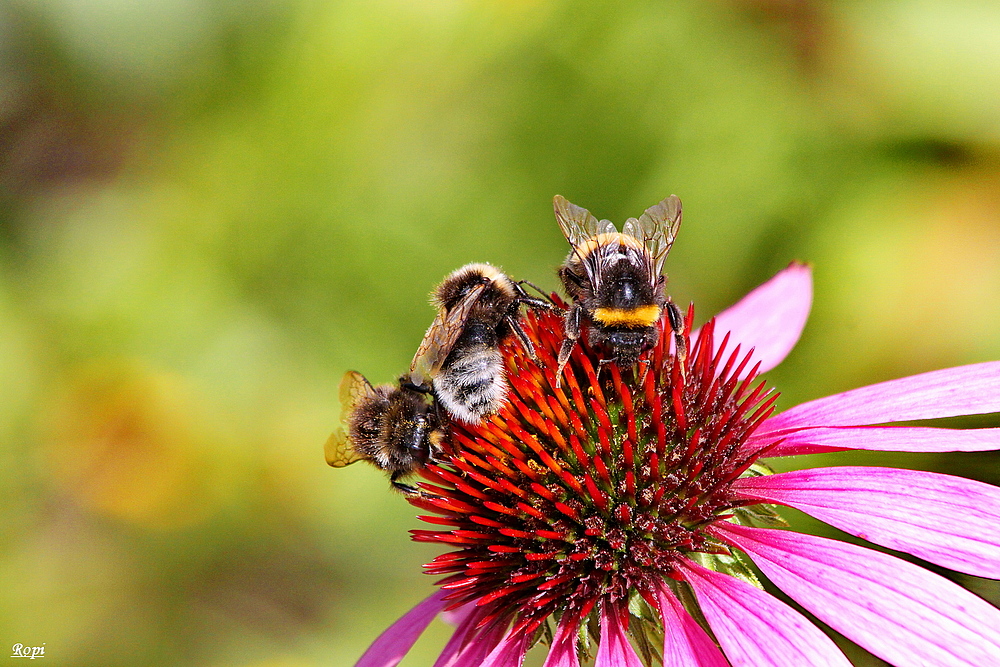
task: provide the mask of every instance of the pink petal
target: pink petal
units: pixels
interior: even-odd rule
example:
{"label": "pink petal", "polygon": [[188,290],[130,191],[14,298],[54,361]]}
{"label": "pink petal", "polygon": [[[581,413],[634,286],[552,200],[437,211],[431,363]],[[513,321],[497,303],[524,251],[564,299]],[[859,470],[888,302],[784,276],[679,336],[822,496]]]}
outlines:
{"label": "pink petal", "polygon": [[664,627],[663,667],[729,667],[729,663],[713,640],[688,612],[669,589],[665,586],[657,589],[657,595]]}
{"label": "pink petal", "polygon": [[[736,304],[716,316],[714,334],[715,352],[727,333],[731,333],[727,350],[739,344],[744,353],[754,347],[754,352],[749,369],[758,361],[762,362],[758,372],[762,373],[777,366],[788,355],[799,339],[809,314],[812,301],[812,280],[810,267],[800,263],[794,263],[746,295]],[[699,330],[691,335],[692,346],[698,336]]]}
{"label": "pink petal", "polygon": [[579,628],[579,622],[569,614],[565,614],[559,624],[543,667],[580,667],[577,651],[577,632]]}
{"label": "pink petal", "polygon": [[987,451],[1000,449],[1000,428],[968,429],[956,429],[921,427],[876,426],[858,426],[854,427],[827,427],[807,428],[789,433],[752,436],[747,445],[748,448],[757,448],[772,441],[778,443],[768,451],[767,456],[789,456],[851,449],[881,451],[936,452],[971,451]]}
{"label": "pink petal", "polygon": [[456,627],[462,623],[476,608],[475,603],[469,603],[455,609],[443,611],[439,616],[441,620],[451,625]]}
{"label": "pink petal", "polygon": [[356,663],[356,667],[393,667],[400,662],[432,620],[447,604],[443,599],[447,591],[439,590],[405,614],[381,634]]}
{"label": "pink petal", "polygon": [[856,536],[890,548],[906,552],[951,569],[979,576],[1000,579],[1000,488],[955,476],[902,469],[848,466],[812,469],[737,480],[733,487],[747,498],[791,506]]}
{"label": "pink petal", "polygon": [[908,666],[969,666],[1000,665],[1000,610],[946,579],[898,558],[851,544],[782,530],[762,529],[719,523],[712,531],[746,552],[769,579],[806,609],[847,637],[893,665]]}
{"label": "pink petal", "polygon": [[461,652],[468,644],[475,633],[475,626],[482,617],[484,613],[481,608],[474,607],[472,611],[466,615],[452,634],[433,667],[447,667],[453,664]]}
{"label": "pink petal", "polygon": [[694,589],[703,613],[733,667],[850,667],[850,664],[833,641],[798,612],[765,592],[739,579],[709,570],[690,561],[681,564],[681,569],[687,580]]}
{"label": "pink petal", "polygon": [[521,667],[529,646],[530,635],[522,631],[516,632],[511,628],[499,643],[479,666],[482,667]]}
{"label": "pink petal", "polygon": [[479,607],[467,615],[453,634],[433,667],[477,667],[499,644],[505,633],[506,625],[497,623],[492,623],[481,629],[475,628],[487,613],[483,608]]}
{"label": "pink petal", "polygon": [[621,623],[617,610],[606,605],[601,614],[601,637],[595,661],[595,667],[643,667],[642,662],[629,642]]}
{"label": "pink petal", "polygon": [[1000,362],[987,362],[930,372],[868,386],[798,405],[764,422],[758,431],[758,435],[803,427],[828,426],[852,426],[995,412],[1000,411]]}

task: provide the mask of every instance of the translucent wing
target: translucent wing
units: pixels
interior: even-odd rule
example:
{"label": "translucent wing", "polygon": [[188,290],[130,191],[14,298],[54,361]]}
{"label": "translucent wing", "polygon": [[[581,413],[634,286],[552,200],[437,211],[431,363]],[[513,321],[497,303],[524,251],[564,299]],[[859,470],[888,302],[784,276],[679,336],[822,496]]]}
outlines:
{"label": "translucent wing", "polygon": [[642,241],[642,233],[638,228],[638,220],[634,217],[624,221],[622,229],[622,233]]}
{"label": "translucent wing", "polygon": [[553,200],[554,211],[556,219],[563,233],[570,245],[576,248],[604,231],[601,224],[588,210],[571,203],[560,195],[556,195]]}
{"label": "translucent wing", "polygon": [[[374,396],[375,392],[371,384],[359,373],[355,371],[348,371],[341,380],[339,391],[341,406],[341,419],[345,426],[360,402],[366,398]],[[343,467],[365,458],[357,453],[351,444],[350,439],[345,428],[341,427],[331,434],[325,445],[324,450],[327,463],[334,467]]]}
{"label": "translucent wing", "polygon": [[341,420],[346,424],[349,417],[363,399],[374,397],[377,393],[366,378],[356,371],[347,371],[339,384],[339,396],[341,404]]}
{"label": "translucent wing", "polygon": [[599,256],[593,253],[581,252],[580,248],[588,241],[602,234],[612,234],[617,233],[617,229],[613,223],[607,220],[597,220],[589,211],[570,202],[560,195],[555,195],[553,202],[556,218],[564,235],[571,245],[574,251],[588,273],[588,277],[595,289],[599,288],[601,282],[602,264]]}
{"label": "translucent wing", "polygon": [[426,381],[433,378],[440,370],[464,329],[468,316],[486,289],[486,284],[474,286],[452,309],[440,308],[435,319],[427,331],[411,363],[409,381],[417,386],[426,386]]}
{"label": "translucent wing", "polygon": [[638,220],[630,219],[623,227],[623,232],[640,240],[649,252],[653,263],[653,276],[660,275],[664,261],[675,239],[681,223],[682,211],[680,199],[676,195],[672,195],[656,205],[647,209]]}
{"label": "translucent wing", "polygon": [[364,458],[354,450],[344,429],[340,428],[331,434],[324,446],[324,450],[326,462],[331,466],[337,468],[344,467]]}

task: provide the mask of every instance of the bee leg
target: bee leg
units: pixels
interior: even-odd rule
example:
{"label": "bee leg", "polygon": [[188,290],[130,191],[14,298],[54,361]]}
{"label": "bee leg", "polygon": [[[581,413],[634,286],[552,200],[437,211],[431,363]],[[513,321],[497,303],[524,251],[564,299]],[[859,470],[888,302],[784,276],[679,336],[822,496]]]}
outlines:
{"label": "bee leg", "polygon": [[422,394],[431,394],[433,389],[425,384],[414,384],[409,377],[405,375],[399,378],[399,383],[401,388],[416,392]]}
{"label": "bee leg", "polygon": [[506,318],[511,329],[521,342],[530,357],[533,361],[537,361],[537,355],[536,355],[533,343],[527,335],[520,323],[519,318],[510,316]]}
{"label": "bee leg", "polygon": [[519,302],[524,304],[533,309],[542,309],[560,313],[564,313],[565,311],[547,300],[539,299],[532,297],[519,298]]}
{"label": "bee leg", "polygon": [[564,339],[562,343],[558,357],[558,363],[555,386],[557,389],[561,387],[561,378],[564,369],[580,336],[581,331],[580,324],[580,306],[574,305],[567,314],[564,321]]}
{"label": "bee leg", "polygon": [[603,369],[607,364],[619,362],[617,358],[603,358],[598,361],[598,366],[596,370],[596,379],[600,380],[601,373]]}
{"label": "bee leg", "polygon": [[420,494],[420,490],[415,487],[399,481],[398,480],[404,473],[397,471],[390,476],[390,482],[395,489],[406,495],[415,495]]}
{"label": "bee leg", "polygon": [[644,386],[647,374],[651,365],[649,358],[643,358],[638,361],[638,363],[642,368],[639,378],[638,383],[639,387]]}
{"label": "bee leg", "polygon": [[561,387],[561,379],[563,371],[569,359],[576,344],[576,339],[565,338],[562,343],[559,354],[555,386],[557,389]]}
{"label": "bee leg", "polygon": [[[525,280],[520,280],[515,283],[519,293],[519,301],[533,308],[538,308],[550,310],[561,311],[552,301],[551,296],[546,293],[540,288],[529,281]],[[541,295],[543,299],[539,299],[528,296],[527,292],[523,289],[522,285],[528,285]]]}
{"label": "bee leg", "polygon": [[432,395],[433,400],[432,402],[437,425],[447,425],[449,421],[449,414],[442,404]]}
{"label": "bee leg", "polygon": [[669,324],[674,334],[677,360],[680,364],[681,372],[683,377],[685,372],[687,353],[687,347],[684,335],[684,319],[678,307],[672,301],[668,300],[666,306]]}

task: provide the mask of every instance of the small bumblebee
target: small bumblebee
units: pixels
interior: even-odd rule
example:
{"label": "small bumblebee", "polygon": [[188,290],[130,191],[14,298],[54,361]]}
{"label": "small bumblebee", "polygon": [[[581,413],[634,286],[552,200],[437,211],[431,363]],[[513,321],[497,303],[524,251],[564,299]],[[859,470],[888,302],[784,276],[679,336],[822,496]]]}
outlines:
{"label": "small bumblebee", "polygon": [[419,391],[432,392],[438,402],[454,418],[473,424],[498,411],[505,402],[508,388],[500,346],[511,334],[516,335],[533,358],[534,350],[520,323],[520,309],[523,304],[535,308],[554,308],[549,302],[529,296],[522,287],[525,282],[517,282],[490,264],[474,263],[461,267],[446,277],[431,295],[432,303],[437,306],[438,312],[413,358],[408,379],[410,386]]}
{"label": "small bumblebee", "polygon": [[426,396],[405,386],[402,381],[397,385],[387,384],[374,387],[358,372],[348,371],[340,383],[340,396],[344,426],[333,433],[325,445],[326,462],[333,467],[343,467],[360,460],[366,460],[389,474],[391,485],[406,494],[418,493],[417,489],[401,482],[399,478],[412,473],[422,467],[440,451],[444,436],[435,407],[427,401]]}
{"label": "small bumblebee", "polygon": [[663,263],[674,241],[681,222],[681,201],[673,195],[645,211],[639,219],[631,218],[624,223],[621,233],[610,220],[599,221],[588,211],[557,195],[554,199],[555,218],[572,249],[557,274],[573,304],[565,314],[563,340],[558,359],[557,382],[584,329],[592,346],[609,350],[612,356],[601,363],[614,361],[624,365],[635,364],[642,353],[655,346],[659,338],[658,322],[665,309],[671,328],[675,334],[678,356],[683,359],[686,354],[683,332],[683,319],[677,306],[664,294],[665,278],[661,272]]}

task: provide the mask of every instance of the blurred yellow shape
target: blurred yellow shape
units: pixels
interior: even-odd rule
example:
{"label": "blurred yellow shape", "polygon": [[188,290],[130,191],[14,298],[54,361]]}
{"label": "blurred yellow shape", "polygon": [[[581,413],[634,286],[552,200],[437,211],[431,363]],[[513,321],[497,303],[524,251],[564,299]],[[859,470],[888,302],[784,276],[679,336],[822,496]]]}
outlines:
{"label": "blurred yellow shape", "polygon": [[210,441],[205,425],[197,420],[194,397],[180,377],[147,368],[138,363],[115,360],[89,364],[69,371],[63,385],[54,391],[42,428],[41,460],[46,474],[55,486],[82,505],[136,523],[167,528],[188,525],[204,518],[213,506],[206,491],[204,444]]}

